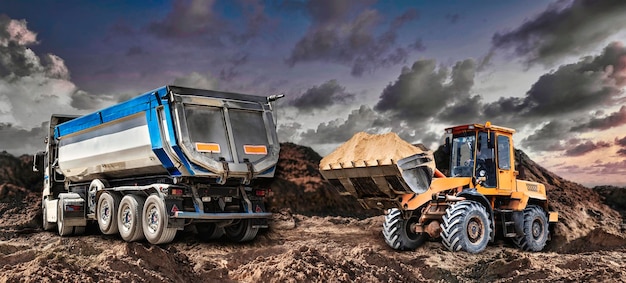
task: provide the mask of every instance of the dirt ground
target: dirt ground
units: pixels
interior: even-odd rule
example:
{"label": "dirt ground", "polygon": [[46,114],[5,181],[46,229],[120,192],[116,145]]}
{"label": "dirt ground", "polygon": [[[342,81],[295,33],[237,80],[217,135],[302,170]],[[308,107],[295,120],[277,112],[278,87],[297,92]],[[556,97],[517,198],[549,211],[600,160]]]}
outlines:
{"label": "dirt ground", "polygon": [[173,243],[155,247],[145,242],[126,243],[117,236],[102,236],[96,228],[89,229],[86,235],[63,238],[52,232],[43,232],[37,229],[39,212],[32,202],[37,202],[36,195],[32,193],[20,202],[4,203],[0,210],[4,216],[0,223],[0,282],[99,282],[293,282],[316,281],[345,282],[518,282],[522,281],[553,282],[626,282],[626,239],[597,229],[586,236],[557,247],[549,246],[547,251],[537,253],[523,252],[515,248],[508,241],[498,240],[480,254],[454,253],[446,251],[438,241],[429,242],[415,251],[401,252],[390,249],[384,241],[381,233],[382,217],[372,217],[361,220],[348,217],[327,217],[292,215],[288,209],[276,213],[269,229],[262,232],[253,242],[241,244],[229,243],[222,239],[208,242],[197,238],[191,231],[181,231]]}

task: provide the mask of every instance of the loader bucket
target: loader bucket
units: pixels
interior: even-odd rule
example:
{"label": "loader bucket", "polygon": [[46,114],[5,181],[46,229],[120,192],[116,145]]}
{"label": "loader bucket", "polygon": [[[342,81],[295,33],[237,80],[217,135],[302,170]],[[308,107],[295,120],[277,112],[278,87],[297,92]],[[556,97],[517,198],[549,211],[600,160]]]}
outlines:
{"label": "loader bucket", "polygon": [[413,192],[417,194],[420,194],[428,190],[433,179],[435,164],[431,154],[430,158],[426,153],[419,153],[399,160],[397,164],[401,170],[403,179]]}

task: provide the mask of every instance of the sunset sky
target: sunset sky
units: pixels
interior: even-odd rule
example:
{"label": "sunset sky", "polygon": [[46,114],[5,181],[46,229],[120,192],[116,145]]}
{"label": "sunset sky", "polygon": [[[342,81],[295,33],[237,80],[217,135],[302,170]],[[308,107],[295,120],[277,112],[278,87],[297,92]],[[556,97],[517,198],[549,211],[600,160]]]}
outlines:
{"label": "sunset sky", "polygon": [[0,149],[17,155],[42,150],[47,121],[52,113],[84,114],[168,84],[262,95],[284,93],[287,97],[278,103],[279,134],[280,140],[310,146],[324,156],[359,131],[374,133],[395,132],[409,142],[421,142],[434,149],[441,142],[444,127],[460,124],[490,122],[518,130],[514,142],[535,161],[564,178],[589,186],[604,184],[626,186],[626,3],[622,0],[526,1],[354,1],[332,0],[308,1],[212,0],[172,1],[22,1],[0,0]]}

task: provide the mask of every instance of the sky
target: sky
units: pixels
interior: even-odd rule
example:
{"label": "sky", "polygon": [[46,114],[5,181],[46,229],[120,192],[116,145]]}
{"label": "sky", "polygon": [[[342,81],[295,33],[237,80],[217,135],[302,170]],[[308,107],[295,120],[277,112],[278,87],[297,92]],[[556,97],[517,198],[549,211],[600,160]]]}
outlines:
{"label": "sky", "polygon": [[494,124],[516,129],[515,145],[544,167],[567,179],[586,185],[626,185],[626,0],[516,1],[436,1],[314,0],[288,1],[234,0],[58,1],[0,0],[0,149],[16,155],[42,150],[48,120],[52,113],[86,114],[168,84],[268,96],[281,93],[287,96],[277,103],[279,140],[310,146],[324,156],[358,132],[380,133],[395,132],[410,143],[422,143],[434,149],[443,142],[443,130],[449,126],[490,121]]}

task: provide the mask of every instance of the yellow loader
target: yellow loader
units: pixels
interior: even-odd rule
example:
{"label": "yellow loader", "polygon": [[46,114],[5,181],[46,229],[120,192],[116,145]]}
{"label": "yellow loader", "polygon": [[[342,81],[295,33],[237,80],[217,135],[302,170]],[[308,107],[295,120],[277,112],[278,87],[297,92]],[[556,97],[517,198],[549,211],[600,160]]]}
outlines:
{"label": "yellow loader", "polygon": [[[549,223],[558,222],[558,212],[549,212],[545,185],[535,182],[519,180],[515,165],[512,135],[515,130],[487,124],[469,124],[447,128],[444,150],[449,156],[450,168],[446,168],[449,176],[436,169],[432,152],[416,149],[397,161],[398,151],[394,152],[395,156],[379,156],[389,152],[390,145],[400,146],[398,142],[377,144],[376,139],[351,140],[323,159],[320,165],[320,173],[343,195],[352,195],[366,208],[377,208],[385,211],[383,233],[386,243],[397,250],[414,250],[429,238],[440,238],[443,245],[450,251],[480,252],[498,236],[512,239],[516,246],[527,251],[541,251],[550,237]],[[350,154],[342,153],[347,149],[351,150]]]}

